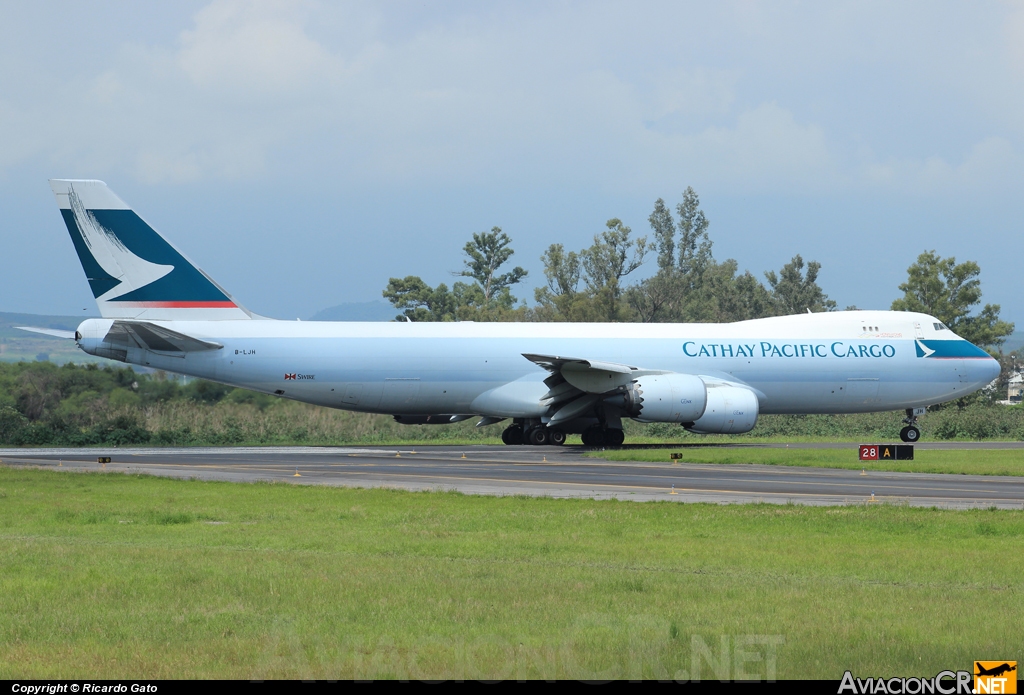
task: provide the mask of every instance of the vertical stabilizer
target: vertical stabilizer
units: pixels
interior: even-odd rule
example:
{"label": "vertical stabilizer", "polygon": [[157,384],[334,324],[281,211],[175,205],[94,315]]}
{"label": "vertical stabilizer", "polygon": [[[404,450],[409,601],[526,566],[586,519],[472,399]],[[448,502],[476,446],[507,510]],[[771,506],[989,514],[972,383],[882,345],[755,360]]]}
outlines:
{"label": "vertical stabilizer", "polygon": [[232,299],[229,294],[169,243],[111,191],[103,181],[53,179],[50,184],[103,318],[162,320],[220,320],[253,318],[251,314]]}

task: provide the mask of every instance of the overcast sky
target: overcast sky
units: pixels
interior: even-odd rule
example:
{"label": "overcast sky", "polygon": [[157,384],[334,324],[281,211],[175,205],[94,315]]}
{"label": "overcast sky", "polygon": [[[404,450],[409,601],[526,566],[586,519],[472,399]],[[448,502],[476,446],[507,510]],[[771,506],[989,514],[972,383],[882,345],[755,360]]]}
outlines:
{"label": "overcast sky", "polygon": [[1002,304],[1004,317],[1024,327],[1021,283],[1024,194],[1024,4],[943,2],[715,3],[482,2],[349,4],[336,2],[0,2],[0,312],[93,313],[95,305],[45,179],[100,178],[252,311],[283,318],[305,317],[336,303],[377,299],[390,276],[420,275],[430,283],[449,282],[470,234],[499,225],[512,237],[516,261],[531,272],[521,298],[543,279],[539,255],[553,241],[580,249],[615,216],[643,235],[656,197],[675,205],[688,184],[700,194],[718,259],[733,258],[759,276],[799,253],[824,265],[818,282],[841,307],[888,308],[915,257],[925,249],[981,263],[984,301]]}

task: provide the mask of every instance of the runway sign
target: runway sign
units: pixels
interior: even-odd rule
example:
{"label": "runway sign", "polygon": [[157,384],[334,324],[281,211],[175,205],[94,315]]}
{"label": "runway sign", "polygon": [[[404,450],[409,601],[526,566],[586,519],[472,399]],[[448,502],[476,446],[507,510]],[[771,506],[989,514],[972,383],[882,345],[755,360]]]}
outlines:
{"label": "runway sign", "polygon": [[888,445],[870,444],[870,445],[859,445],[859,460],[914,460],[914,445]]}

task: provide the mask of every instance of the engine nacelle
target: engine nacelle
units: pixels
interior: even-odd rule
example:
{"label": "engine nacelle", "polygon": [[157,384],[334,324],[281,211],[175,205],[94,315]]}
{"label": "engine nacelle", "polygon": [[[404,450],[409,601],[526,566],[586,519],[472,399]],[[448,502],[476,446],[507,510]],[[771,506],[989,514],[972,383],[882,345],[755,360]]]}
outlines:
{"label": "engine nacelle", "polygon": [[623,394],[614,396],[605,402],[622,408],[628,416],[643,422],[661,422],[680,423],[693,422],[699,418],[705,410],[707,390],[703,381],[698,376],[681,374],[646,375],[635,380]]}
{"label": "engine nacelle", "polygon": [[704,413],[687,428],[692,432],[707,434],[734,434],[747,432],[753,429],[756,424],[759,411],[759,403],[756,395],[748,389],[734,386],[715,386],[707,389],[707,404]]}

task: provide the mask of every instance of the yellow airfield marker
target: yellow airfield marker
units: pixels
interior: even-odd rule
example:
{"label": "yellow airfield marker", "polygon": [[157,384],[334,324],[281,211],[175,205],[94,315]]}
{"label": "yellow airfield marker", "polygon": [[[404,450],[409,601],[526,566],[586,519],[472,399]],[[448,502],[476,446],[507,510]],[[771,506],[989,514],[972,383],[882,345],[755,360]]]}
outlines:
{"label": "yellow airfield marker", "polygon": [[862,469],[862,473],[859,475],[863,476],[866,476],[866,469]]}
{"label": "yellow airfield marker", "polygon": [[461,459],[465,459],[467,458],[464,452],[461,457]]}
{"label": "yellow airfield marker", "polygon": [[418,453],[414,450],[413,450],[408,453],[412,454],[414,454]]}
{"label": "yellow airfield marker", "polygon": [[301,475],[296,468],[295,474],[291,477],[301,477]]}
{"label": "yellow airfield marker", "polygon": [[679,494],[674,490],[674,484],[672,484],[672,487],[670,493],[671,495],[675,495]]}
{"label": "yellow airfield marker", "polygon": [[396,453],[396,457],[401,457],[401,454],[400,453]]}

